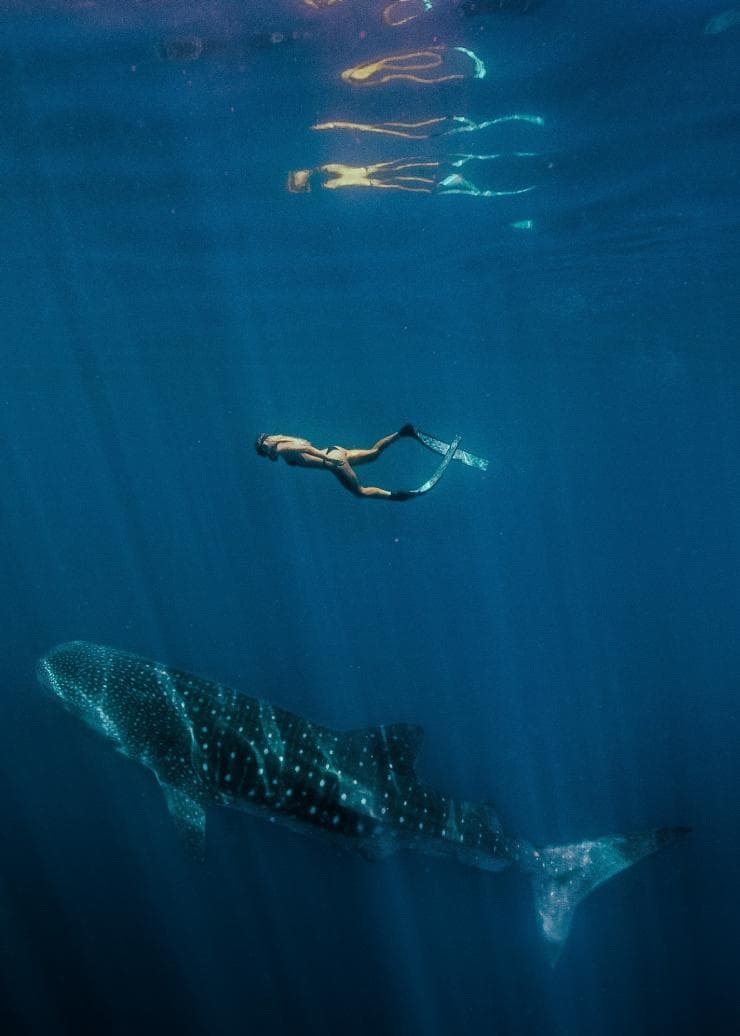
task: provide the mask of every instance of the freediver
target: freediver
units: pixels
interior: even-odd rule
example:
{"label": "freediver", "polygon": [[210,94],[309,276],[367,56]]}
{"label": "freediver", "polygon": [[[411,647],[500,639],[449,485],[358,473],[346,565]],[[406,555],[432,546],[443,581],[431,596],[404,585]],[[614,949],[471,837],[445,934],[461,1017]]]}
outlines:
{"label": "freediver", "polygon": [[374,486],[363,486],[352,466],[375,461],[385,449],[402,437],[416,437],[416,429],[408,422],[400,430],[380,439],[370,449],[348,448],[334,445],[319,449],[306,439],[280,434],[261,434],[255,441],[256,453],[273,461],[282,458],[288,465],[329,470],[347,490],[359,497],[405,501],[419,494],[417,490],[399,490],[393,491]]}

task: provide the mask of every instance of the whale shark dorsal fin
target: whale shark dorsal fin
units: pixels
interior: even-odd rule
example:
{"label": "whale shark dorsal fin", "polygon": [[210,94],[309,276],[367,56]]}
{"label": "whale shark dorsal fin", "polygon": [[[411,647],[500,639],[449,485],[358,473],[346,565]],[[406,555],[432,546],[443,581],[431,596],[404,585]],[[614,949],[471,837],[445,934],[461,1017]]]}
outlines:
{"label": "whale shark dorsal fin", "polygon": [[205,847],[206,817],[204,808],[193,798],[185,792],[163,782],[162,787],[167,805],[176,829],[184,844],[188,855],[197,862],[203,862],[205,858]]}
{"label": "whale shark dorsal fin", "polygon": [[368,753],[376,759],[387,759],[399,773],[412,773],[423,738],[423,728],[417,724],[397,723],[350,731],[342,735],[342,741],[345,752],[357,756]]}
{"label": "whale shark dorsal fin", "polygon": [[397,723],[380,727],[389,749],[389,753],[399,772],[413,771],[423,739],[423,729],[419,724]]}

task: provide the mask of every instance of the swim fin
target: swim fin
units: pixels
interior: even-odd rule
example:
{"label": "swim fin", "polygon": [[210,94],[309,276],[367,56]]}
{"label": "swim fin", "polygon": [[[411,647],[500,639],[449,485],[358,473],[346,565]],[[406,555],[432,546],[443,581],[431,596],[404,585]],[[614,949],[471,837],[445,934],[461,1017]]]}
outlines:
{"label": "swim fin", "polygon": [[432,476],[418,488],[414,490],[399,490],[391,492],[390,500],[404,501],[423,494],[431,490],[441,478],[454,457],[457,449],[461,441],[461,436],[457,436],[449,446],[441,463]]}
{"label": "swim fin", "polygon": [[[416,428],[414,431],[415,438],[426,447],[434,452],[445,455],[449,448],[448,444]],[[461,462],[466,465],[476,468],[482,471],[486,471],[489,463],[488,460],[478,457],[464,450],[458,449],[454,455],[454,459]]]}

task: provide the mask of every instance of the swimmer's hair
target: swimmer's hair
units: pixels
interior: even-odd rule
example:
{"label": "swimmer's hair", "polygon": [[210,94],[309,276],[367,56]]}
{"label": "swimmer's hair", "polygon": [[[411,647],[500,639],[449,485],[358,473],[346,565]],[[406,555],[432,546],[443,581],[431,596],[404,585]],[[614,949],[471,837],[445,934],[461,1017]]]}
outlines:
{"label": "swimmer's hair", "polygon": [[264,456],[273,461],[277,461],[277,457],[275,453],[271,452],[269,448],[265,444],[265,440],[269,437],[270,433],[262,433],[255,441],[255,450],[260,456]]}

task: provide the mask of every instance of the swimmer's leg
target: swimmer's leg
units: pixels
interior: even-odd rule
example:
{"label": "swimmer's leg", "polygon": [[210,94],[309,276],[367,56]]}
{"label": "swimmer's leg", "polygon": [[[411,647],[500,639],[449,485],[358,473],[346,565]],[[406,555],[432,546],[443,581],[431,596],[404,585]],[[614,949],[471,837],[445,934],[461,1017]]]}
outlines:
{"label": "swimmer's leg", "polygon": [[402,429],[398,432],[393,433],[380,439],[369,449],[351,449],[347,451],[347,459],[350,464],[357,464],[368,463],[376,460],[383,451],[400,437],[416,435],[412,425],[404,425]]}
{"label": "swimmer's leg", "polygon": [[347,463],[343,467],[332,469],[332,472],[341,484],[354,495],[367,498],[391,498],[391,492],[380,487],[368,486],[363,486],[349,464]]}
{"label": "swimmer's leg", "polygon": [[359,464],[372,462],[377,459],[386,448],[398,439],[400,433],[396,432],[384,437],[379,440],[369,449],[351,449],[347,451],[347,458],[350,464]]}

